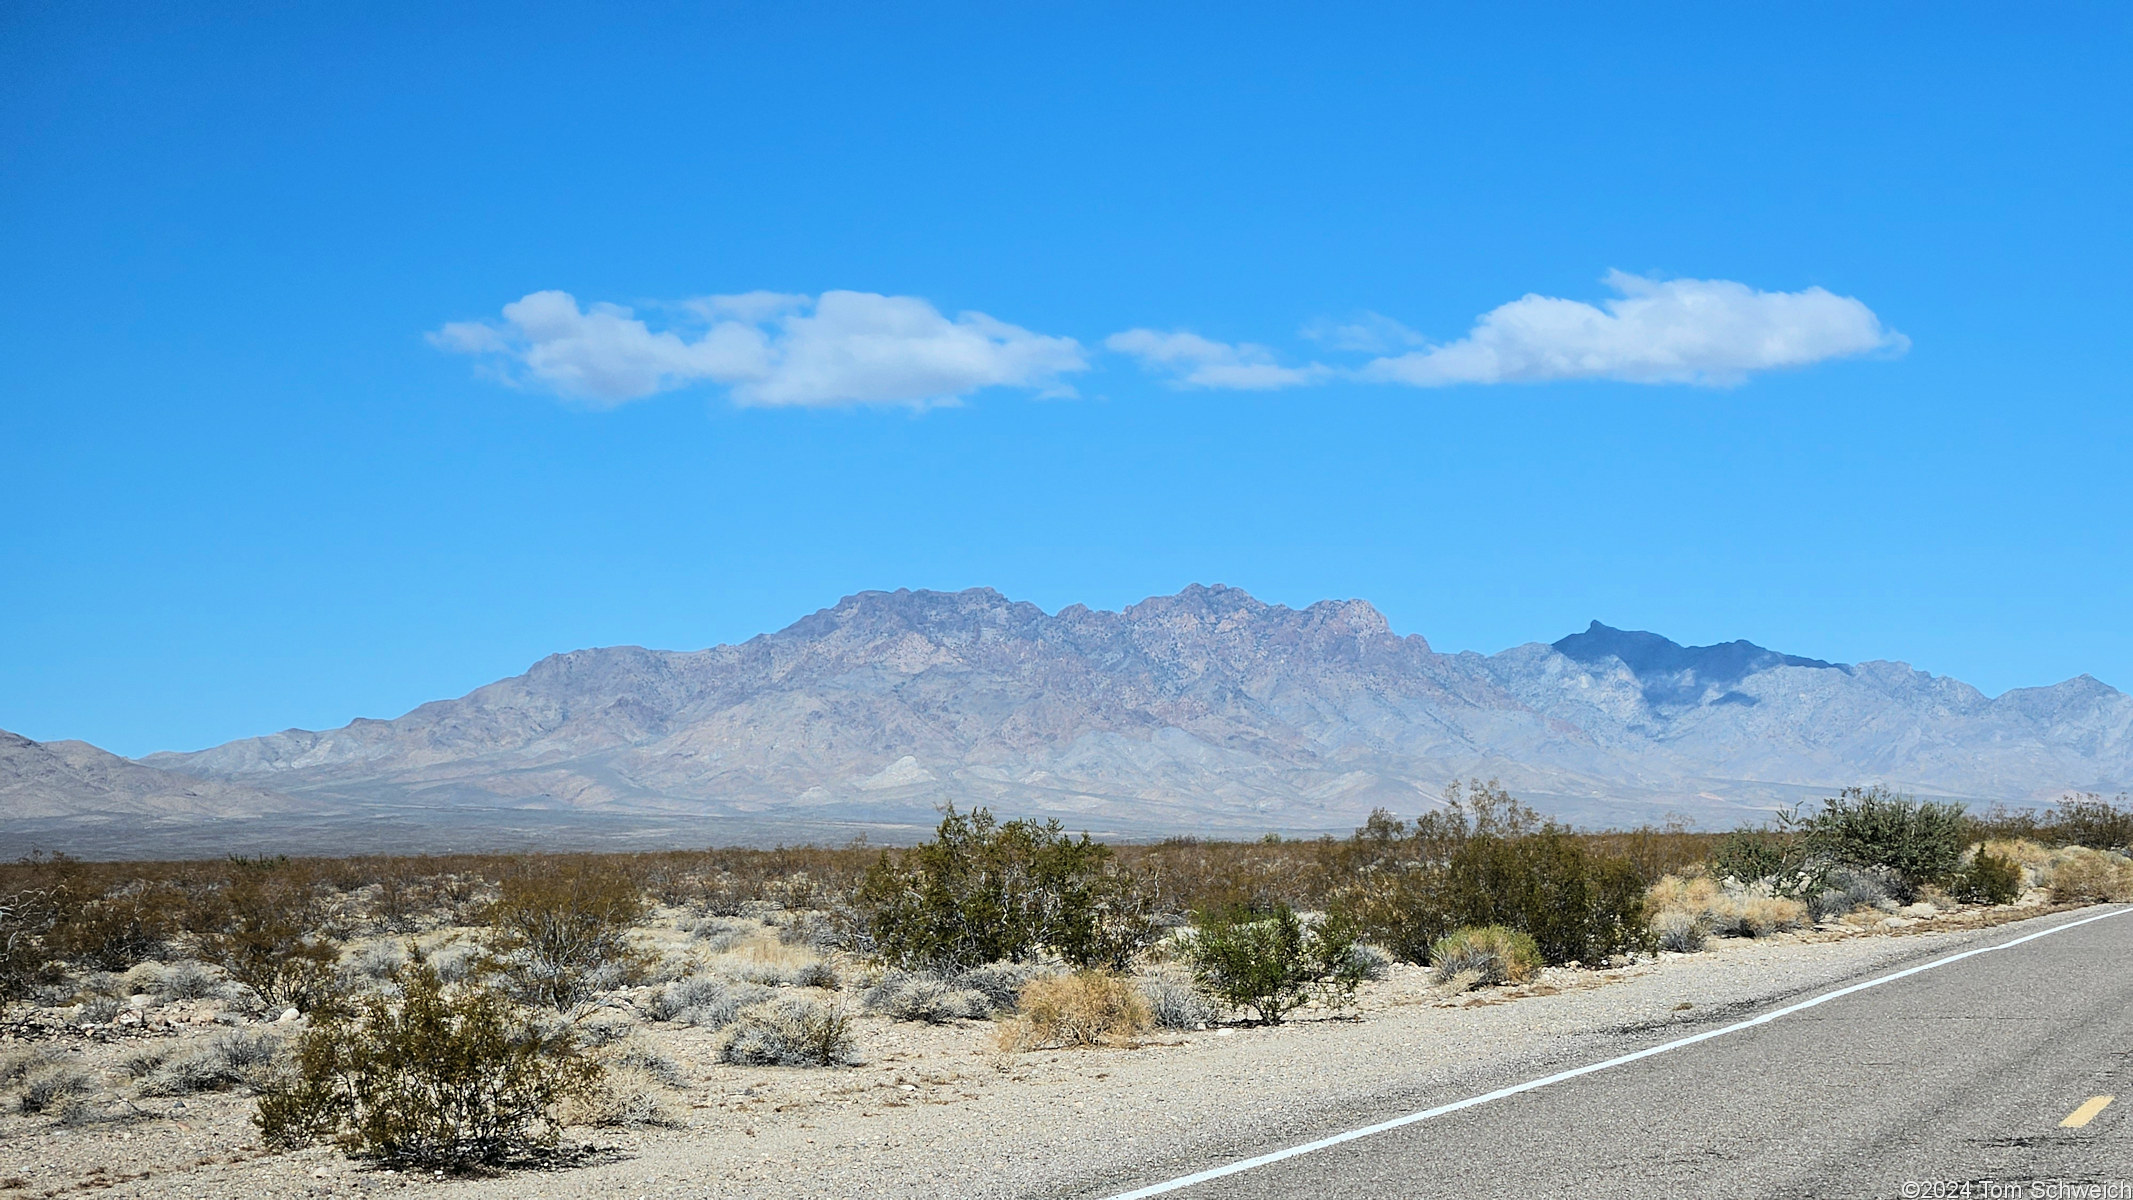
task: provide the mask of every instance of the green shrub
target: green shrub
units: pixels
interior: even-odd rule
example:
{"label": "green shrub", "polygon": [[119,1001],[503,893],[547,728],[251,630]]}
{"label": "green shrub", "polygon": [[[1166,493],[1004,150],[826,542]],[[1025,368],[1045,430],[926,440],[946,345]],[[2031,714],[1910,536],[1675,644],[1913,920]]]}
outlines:
{"label": "green shrub", "polygon": [[565,1010],[587,1001],[600,989],[599,972],[613,970],[626,977],[639,963],[629,939],[630,928],[643,916],[645,905],[638,883],[623,872],[583,863],[541,863],[529,865],[503,879],[498,900],[490,907],[491,947],[511,986],[527,1002]]}
{"label": "green shrub", "polygon": [[1329,917],[1307,923],[1284,903],[1258,908],[1246,906],[1194,914],[1195,932],[1184,953],[1200,986],[1234,1011],[1248,1011],[1258,1023],[1278,1024],[1286,1013],[1314,1000],[1336,1009],[1348,1005],[1368,971],[1365,958],[1355,953],[1356,940],[1352,926],[1345,918]]}
{"label": "green shrub", "polygon": [[2133,807],[2123,794],[2113,803],[2094,793],[2067,796],[2057,806],[2047,827],[2052,840],[2099,850],[2123,849],[2133,845]]}
{"label": "green shrub", "polygon": [[1980,845],[1969,866],[1955,876],[1951,890],[1956,899],[1966,902],[1998,905],[2012,903],[2021,894],[2023,878],[2021,866],[2012,859],[1992,853]]}
{"label": "green shrub", "polygon": [[1848,788],[1840,796],[1826,800],[1819,811],[1797,823],[1803,846],[1811,859],[1842,866],[1886,869],[1905,900],[1914,899],[1917,887],[1946,880],[1956,871],[1966,845],[1969,830],[1961,803],[1922,802],[1877,786],[1868,789]]}
{"label": "green shrub", "polygon": [[44,945],[43,935],[52,923],[52,904],[49,889],[22,888],[0,894],[0,1007],[29,995],[39,985],[54,982],[61,976],[60,968]]}
{"label": "green shrub", "polygon": [[566,1098],[591,1094],[600,1083],[600,1067],[581,1051],[570,1031],[534,1023],[501,992],[469,983],[448,991],[431,967],[412,962],[396,975],[400,998],[372,995],[349,1013],[326,1012],[298,1039],[293,1075],[262,1089],[255,1119],[268,1146],[281,1150],[329,1139],[348,1154],[389,1163],[451,1169],[512,1163],[554,1148],[560,1136],[559,1107]]}
{"label": "green shrub", "polygon": [[1430,960],[1437,983],[1450,983],[1462,976],[1471,974],[1479,984],[1495,985],[1525,982],[1542,967],[1541,953],[1532,936],[1498,925],[1462,928],[1438,940],[1431,949]]}
{"label": "green shrub", "polygon": [[175,897],[163,889],[139,888],[123,893],[103,895],[75,908],[53,926],[45,941],[52,954],[76,966],[121,973],[160,954],[173,930],[172,915],[178,906]]}
{"label": "green shrub", "polygon": [[316,890],[307,880],[284,877],[270,870],[247,870],[232,881],[219,897],[202,905],[195,917],[207,925],[199,938],[200,957],[221,967],[230,980],[252,989],[265,1003],[311,1012],[331,1002],[336,992],[336,970],[340,955],[338,945],[318,931],[323,922]]}
{"label": "green shrub", "polygon": [[1487,835],[1470,838],[1453,854],[1448,887],[1452,925],[1502,925],[1529,934],[1547,963],[1579,962],[1596,964],[1615,954],[1651,948],[1652,940],[1645,913],[1645,884],[1628,860],[1595,856],[1566,829],[1550,824],[1537,832],[1513,837]]}
{"label": "green shrub", "polygon": [[1712,873],[1720,879],[1731,877],[1747,885],[1784,874],[1788,863],[1791,839],[1775,831],[1742,829],[1725,834],[1717,841],[1712,854]]}
{"label": "green shrub", "polygon": [[998,824],[986,808],[960,815],[951,806],[938,827],[935,839],[896,858],[884,853],[861,884],[856,903],[872,949],[887,963],[905,968],[947,971],[1002,961],[1026,962],[1050,952],[1077,966],[1123,968],[1152,935],[1145,899],[1132,878],[1113,867],[1111,849],[1088,838],[1070,839],[1056,820],[1043,824],[1022,820]]}
{"label": "green shrub", "polygon": [[1357,882],[1335,893],[1331,905],[1365,937],[1406,961],[1427,964],[1432,946],[1459,927],[1501,925],[1531,935],[1548,963],[1597,962],[1616,954],[1650,947],[1642,873],[1627,857],[1598,853],[1571,830],[1542,818],[1491,782],[1447,788],[1445,808],[1421,816],[1411,827],[1380,815],[1352,841],[1364,861]]}

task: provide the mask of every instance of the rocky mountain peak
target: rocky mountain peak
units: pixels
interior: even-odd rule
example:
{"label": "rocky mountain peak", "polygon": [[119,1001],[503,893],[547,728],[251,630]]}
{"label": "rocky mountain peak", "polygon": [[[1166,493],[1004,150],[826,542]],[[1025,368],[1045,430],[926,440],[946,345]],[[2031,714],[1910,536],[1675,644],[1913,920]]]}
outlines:
{"label": "rocky mountain peak", "polygon": [[1734,690],[1748,676],[1782,666],[1849,671],[1847,665],[1775,652],[1745,640],[1702,646],[1685,646],[1656,633],[1618,629],[1593,620],[1586,631],[1564,637],[1551,645],[1556,651],[1585,666],[1604,666],[1609,660],[1618,661],[1636,677],[1649,703],[1655,706],[1691,704],[1714,700],[1745,703],[1747,696]]}

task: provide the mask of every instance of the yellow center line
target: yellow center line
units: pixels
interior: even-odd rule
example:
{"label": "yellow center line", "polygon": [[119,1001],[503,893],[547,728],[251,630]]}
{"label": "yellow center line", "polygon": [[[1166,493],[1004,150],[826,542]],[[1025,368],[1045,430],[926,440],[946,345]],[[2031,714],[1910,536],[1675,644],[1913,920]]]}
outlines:
{"label": "yellow center line", "polygon": [[2106,1107],[2113,1101],[2114,1097],[2109,1095],[2100,1095],[2089,1099],[2065,1118],[2059,1125],[2063,1128],[2079,1128],[2085,1126]]}

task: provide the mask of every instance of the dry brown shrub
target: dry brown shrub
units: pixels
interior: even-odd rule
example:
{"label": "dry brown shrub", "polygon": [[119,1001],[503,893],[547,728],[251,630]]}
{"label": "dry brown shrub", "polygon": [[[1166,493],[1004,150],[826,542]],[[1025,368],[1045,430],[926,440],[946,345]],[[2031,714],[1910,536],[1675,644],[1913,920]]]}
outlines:
{"label": "dry brown shrub", "polygon": [[1138,988],[1127,978],[1102,972],[1088,971],[1034,979],[1023,988],[1020,1014],[1001,1023],[998,1034],[1000,1048],[1007,1051],[1098,1046],[1128,1046],[1153,1023],[1148,1003]]}
{"label": "dry brown shrub", "polygon": [[2070,847],[2053,855],[2044,872],[2046,885],[2056,903],[2095,903],[2133,901],[2133,861],[2119,855],[2078,847]]}

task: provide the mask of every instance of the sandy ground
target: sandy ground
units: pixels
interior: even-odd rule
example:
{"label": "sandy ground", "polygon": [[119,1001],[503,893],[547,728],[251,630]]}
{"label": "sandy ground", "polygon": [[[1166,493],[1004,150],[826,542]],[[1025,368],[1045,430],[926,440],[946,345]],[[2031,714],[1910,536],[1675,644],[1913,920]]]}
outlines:
{"label": "sandy ground", "polygon": [[435,1197],[893,1197],[1066,1195],[1096,1192],[1128,1171],[1174,1163],[1186,1171],[1273,1133],[1307,1137],[1347,1123],[1465,1094],[1509,1073],[1590,1059],[1653,1031],[1820,988],[1894,960],[1978,941],[1982,926],[2048,911],[2035,907],[1715,943],[1702,954],[1661,956],[1614,970],[1549,969],[1529,985],[1449,995],[1413,966],[1364,989],[1359,1012],[1338,1018],[1306,1011],[1278,1028],[1240,1027],[1151,1035],[1134,1048],[1002,1054],[986,1021],[927,1026],[862,1016],[857,1021],[861,1066],[825,1069],[735,1067],[717,1063],[717,1032],[648,1023],[638,1033],[680,1063],[688,1083],[667,1096],[676,1126],[630,1130],[573,1129],[571,1165],[488,1178],[449,1178],[375,1169],[322,1149],[267,1155],[250,1123],[251,1099],[240,1091],[126,1100],[116,1063],[152,1039],[211,1037],[205,1013],[176,1004],[140,1024],[84,1030],[13,1022],[0,1037],[0,1050],[21,1049],[27,1039],[56,1049],[109,1083],[96,1106],[104,1118],[69,1126],[45,1115],[0,1115],[0,1200],[15,1196],[220,1197],[346,1196],[412,1191]]}

